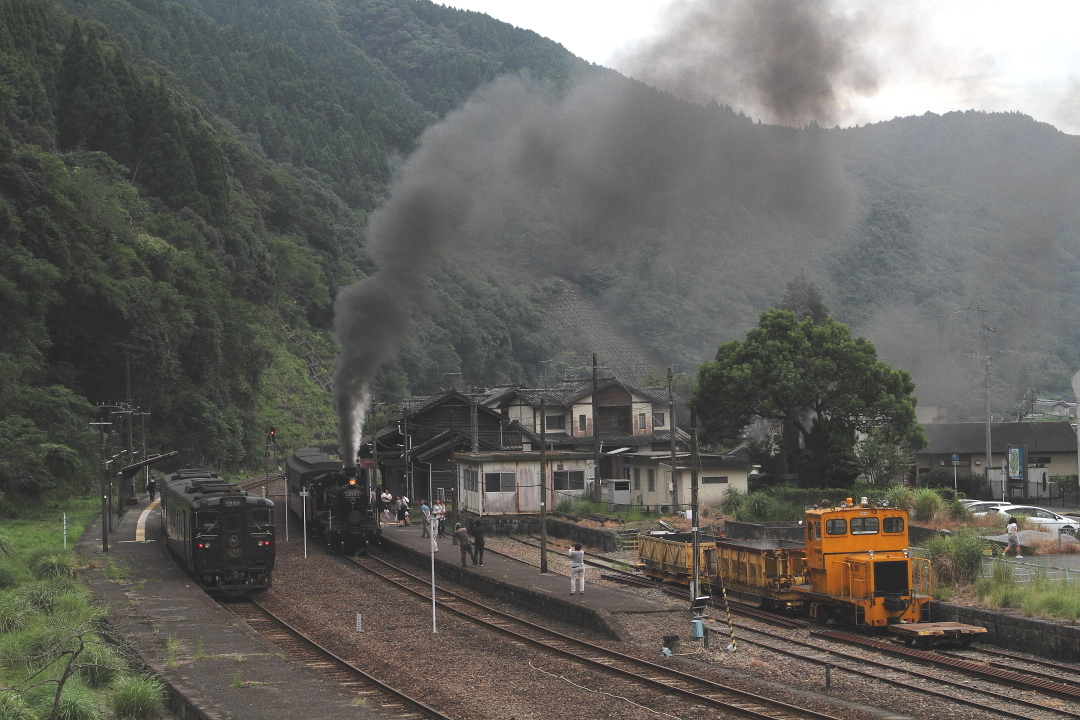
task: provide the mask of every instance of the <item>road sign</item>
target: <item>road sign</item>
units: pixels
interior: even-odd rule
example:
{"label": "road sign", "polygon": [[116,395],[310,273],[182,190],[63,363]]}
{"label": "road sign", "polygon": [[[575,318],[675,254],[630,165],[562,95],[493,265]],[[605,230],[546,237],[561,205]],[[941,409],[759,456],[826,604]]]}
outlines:
{"label": "road sign", "polygon": [[951,461],[954,466],[955,466],[959,465],[960,461],[960,456],[957,454],[953,454],[951,457]]}

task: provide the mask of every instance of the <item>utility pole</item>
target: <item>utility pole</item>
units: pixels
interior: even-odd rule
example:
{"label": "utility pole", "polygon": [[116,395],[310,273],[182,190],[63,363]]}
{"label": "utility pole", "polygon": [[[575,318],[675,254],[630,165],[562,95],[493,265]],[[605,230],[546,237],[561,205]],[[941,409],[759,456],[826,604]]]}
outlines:
{"label": "utility pole", "polygon": [[89,424],[99,428],[99,438],[101,469],[100,491],[101,493],[101,518],[102,552],[108,553],[108,539],[110,512],[108,501],[107,474],[107,467],[105,463],[105,450],[104,427],[111,426],[111,422],[94,422]]}
{"label": "utility pole", "polygon": [[677,463],[677,448],[675,414],[675,408],[673,390],[673,368],[669,366],[667,374],[669,397],[670,431],[670,447],[671,477],[670,481],[671,503],[672,511],[675,512],[677,508],[677,501],[678,495],[676,475]]}
{"label": "utility pole", "polygon": [[699,476],[698,471],[699,457],[696,413],[691,409],[691,475],[692,533],[693,576],[691,594],[691,600],[693,603],[700,594],[700,547],[698,491]]}
{"label": "utility pole", "polygon": [[546,442],[546,404],[545,399],[541,398],[540,407],[540,437],[541,441],[540,456],[540,522],[541,550],[540,573],[548,573],[547,556],[547,536],[546,529],[548,492],[547,487]]}
{"label": "utility pole", "polygon": [[592,414],[593,436],[594,472],[595,488],[594,486],[595,501],[599,504],[602,500],[602,485],[600,452],[601,444],[600,437],[598,386],[598,366],[596,352],[592,357]]}

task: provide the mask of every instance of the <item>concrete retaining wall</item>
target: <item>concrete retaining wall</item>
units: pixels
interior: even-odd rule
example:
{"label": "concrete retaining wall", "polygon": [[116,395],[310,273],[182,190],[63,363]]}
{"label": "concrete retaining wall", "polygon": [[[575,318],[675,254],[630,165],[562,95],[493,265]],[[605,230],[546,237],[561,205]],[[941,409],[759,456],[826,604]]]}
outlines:
{"label": "concrete retaining wall", "polygon": [[1062,661],[1080,661],[1080,625],[1057,623],[1023,616],[1009,612],[990,611],[985,609],[935,601],[931,603],[931,616],[934,621],[951,621],[987,627],[986,642],[1006,649],[1036,654]]}
{"label": "concrete retaining wall", "polygon": [[[583,627],[601,632],[621,642],[628,637],[612,614],[602,609],[595,609],[525,588],[517,587],[493,577],[468,571],[452,563],[440,560],[435,563],[436,573],[439,577],[452,581],[488,596],[492,596],[521,607]],[[417,566],[429,568],[431,560],[429,555],[395,543],[384,543],[383,548]],[[456,560],[458,547],[451,547],[451,554]]]}

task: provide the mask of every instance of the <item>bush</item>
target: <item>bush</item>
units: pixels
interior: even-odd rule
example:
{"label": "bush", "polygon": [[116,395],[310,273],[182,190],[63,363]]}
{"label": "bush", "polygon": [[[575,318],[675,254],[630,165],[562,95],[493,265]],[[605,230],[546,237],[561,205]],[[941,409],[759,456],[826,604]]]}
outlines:
{"label": "bush", "polygon": [[15,551],[13,542],[4,534],[0,532],[0,556],[9,557],[14,555]]}
{"label": "bush", "polygon": [[0,589],[10,588],[19,584],[19,578],[20,574],[17,568],[11,562],[0,562]]}
{"label": "bush", "polygon": [[129,675],[120,679],[115,685],[111,703],[115,714],[121,718],[132,718],[139,720],[156,717],[162,709],[164,688],[158,680],[152,677],[144,675]]}
{"label": "bush", "polygon": [[7,691],[0,691],[0,720],[36,720],[36,715],[24,701],[21,696],[13,692]]}
{"label": "bush", "polygon": [[125,667],[125,663],[106,645],[99,641],[88,643],[78,658],[78,664],[84,666],[79,669],[79,675],[91,688],[100,689],[112,683]]}
{"label": "bush", "polygon": [[923,488],[915,491],[913,498],[911,512],[915,522],[927,523],[933,521],[934,518],[945,509],[945,503],[941,496],[932,489]]}
{"label": "bush", "polygon": [[927,544],[932,570],[937,581],[952,584],[972,584],[978,579],[987,543],[976,534],[961,533],[953,535],[932,537]]}
{"label": "bush", "polygon": [[27,619],[34,611],[31,605],[19,594],[10,592],[0,596],[0,633],[7,633],[23,629],[27,623]]}
{"label": "bush", "polygon": [[62,578],[74,577],[74,566],[70,555],[60,554],[49,554],[37,558],[31,566],[31,572],[39,579]]}
{"label": "bush", "polygon": [[738,489],[730,488],[726,490],[721,499],[715,506],[721,513],[727,516],[734,516],[738,510],[742,507],[745,497]]}
{"label": "bush", "polygon": [[35,610],[46,613],[51,613],[57,602],[64,595],[78,592],[79,587],[73,578],[63,577],[35,581],[24,584],[17,589],[16,594],[22,596],[29,605]]}
{"label": "bush", "polygon": [[[101,711],[95,694],[79,681],[73,678],[66,682],[60,699],[57,718],[61,720],[99,720],[101,716]],[[49,717],[53,707],[56,685],[49,684],[32,689],[26,693],[32,706],[36,711],[39,717]]]}

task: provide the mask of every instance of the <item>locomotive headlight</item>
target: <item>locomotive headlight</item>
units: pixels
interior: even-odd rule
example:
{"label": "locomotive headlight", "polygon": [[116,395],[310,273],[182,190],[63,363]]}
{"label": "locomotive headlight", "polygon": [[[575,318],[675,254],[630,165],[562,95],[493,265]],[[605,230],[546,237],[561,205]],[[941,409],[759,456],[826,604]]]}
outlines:
{"label": "locomotive headlight", "polygon": [[354,477],[349,479],[349,485],[354,487],[357,483],[357,479]]}
{"label": "locomotive headlight", "polygon": [[871,559],[874,557],[875,551],[872,549],[871,548],[868,552],[869,556]]}
{"label": "locomotive headlight", "polygon": [[909,556],[909,550],[910,549],[906,548],[903,550],[903,554],[905,558],[908,558]]}

